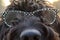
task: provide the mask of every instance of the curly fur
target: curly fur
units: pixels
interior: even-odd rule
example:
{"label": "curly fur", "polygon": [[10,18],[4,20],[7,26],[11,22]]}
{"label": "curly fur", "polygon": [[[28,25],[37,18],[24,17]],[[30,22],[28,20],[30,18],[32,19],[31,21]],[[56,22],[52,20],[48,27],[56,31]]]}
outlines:
{"label": "curly fur", "polygon": [[[12,28],[7,28],[7,26],[3,23],[3,25],[2,25],[2,30],[0,31],[1,33],[0,33],[0,40],[16,40],[16,38],[13,37],[15,36],[15,33],[14,33],[17,30],[18,33],[21,32],[22,29],[27,28],[27,26],[29,26],[28,28],[30,28],[30,25],[31,23],[33,23],[33,22],[36,23],[36,25],[33,24],[31,24],[34,25],[33,28],[42,29],[46,38],[46,40],[60,40],[59,38],[59,34],[57,33],[51,28],[43,24],[42,24],[39,22],[40,20],[36,19],[40,17],[37,17],[34,19],[34,16],[31,19],[29,18],[29,22],[28,21],[26,21],[26,23],[23,22],[21,23],[17,26],[16,27],[12,27]],[[33,2],[31,1],[32,3],[30,3],[30,0],[28,0],[28,2],[25,2],[23,1],[21,3],[19,3],[20,0],[15,2],[15,1],[12,1],[11,5],[10,5],[7,7],[6,12],[7,10],[20,10],[20,11],[27,11],[30,12],[30,11],[33,11],[36,10],[40,8],[40,9],[42,8],[45,7],[43,3],[39,4],[36,1],[33,1]],[[35,27],[37,25],[38,27]],[[26,20],[28,20],[28,18]],[[23,25],[25,26],[23,27]],[[41,27],[43,27],[43,28],[41,28]],[[17,30],[18,28],[19,30]],[[12,37],[10,38],[10,36]],[[43,40],[45,40],[44,38]],[[20,27],[17,27],[20,26]],[[30,22],[30,24],[29,23]],[[47,31],[49,31],[47,32]],[[26,0],[27,1],[27,0]],[[37,22],[36,21],[37,21]],[[41,26],[42,25],[42,26]],[[40,27],[41,26],[41,27]],[[43,26],[44,26],[44,27]],[[31,28],[32,28],[32,27]],[[47,28],[46,28],[47,27]],[[20,29],[19,28],[20,28]],[[20,31],[19,30],[20,30]],[[19,31],[19,32],[18,32]],[[12,35],[11,35],[12,34]],[[14,35],[13,34],[14,34]]]}

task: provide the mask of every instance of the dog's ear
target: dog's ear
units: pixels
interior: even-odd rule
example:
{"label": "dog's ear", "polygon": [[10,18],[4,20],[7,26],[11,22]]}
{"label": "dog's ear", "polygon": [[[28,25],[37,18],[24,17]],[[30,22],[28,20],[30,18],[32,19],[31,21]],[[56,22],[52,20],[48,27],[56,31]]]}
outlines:
{"label": "dog's ear", "polygon": [[46,39],[47,40],[59,40],[59,34],[52,29],[52,28],[47,26],[43,24],[42,27],[43,33],[44,31],[44,35]]}
{"label": "dog's ear", "polygon": [[5,40],[20,40],[20,34],[22,30],[20,30],[20,27],[13,27],[11,28],[10,29],[8,33],[7,33],[4,39]]}
{"label": "dog's ear", "polygon": [[55,32],[52,28],[48,27],[48,32],[49,30],[48,34],[49,34],[47,38],[49,39],[47,40],[59,40],[59,34]]}
{"label": "dog's ear", "polygon": [[2,26],[2,27],[0,31],[0,40],[4,39],[8,32],[10,28],[7,26],[5,28],[5,24],[3,25]]}
{"label": "dog's ear", "polygon": [[14,40],[16,35],[17,35],[17,28],[15,27],[13,28],[11,28],[7,34],[5,39],[8,40]]}

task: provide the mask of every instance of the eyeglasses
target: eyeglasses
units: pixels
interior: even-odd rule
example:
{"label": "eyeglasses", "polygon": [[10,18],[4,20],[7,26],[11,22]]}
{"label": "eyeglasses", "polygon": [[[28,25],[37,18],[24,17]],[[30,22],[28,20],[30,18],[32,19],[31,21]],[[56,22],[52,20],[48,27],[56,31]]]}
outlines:
{"label": "eyeglasses", "polygon": [[3,17],[4,23],[10,27],[12,26],[11,23],[12,19],[14,21],[15,18],[18,22],[17,18],[18,19],[19,19],[23,17],[29,16],[32,17],[30,16],[34,16],[38,15],[38,17],[41,17],[44,23],[51,24],[53,24],[54,23],[56,19],[57,13],[54,9],[48,8],[42,8],[44,9],[39,9],[32,12],[29,12],[25,11],[27,12],[14,10],[6,11],[4,12]]}

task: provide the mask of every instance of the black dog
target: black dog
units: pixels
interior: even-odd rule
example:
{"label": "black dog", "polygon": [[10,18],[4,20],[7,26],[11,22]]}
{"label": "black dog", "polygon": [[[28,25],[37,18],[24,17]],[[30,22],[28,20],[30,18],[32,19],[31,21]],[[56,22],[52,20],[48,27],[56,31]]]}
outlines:
{"label": "black dog", "polygon": [[[54,8],[48,5],[45,4],[44,1],[42,2],[42,1],[37,1],[35,0],[36,3],[33,3],[34,0],[32,1],[32,0],[26,0],[23,2],[22,0],[18,0],[16,1],[16,0],[13,0],[11,1],[11,5],[8,6],[6,10],[21,10],[21,11],[29,11],[30,12],[38,9],[42,9],[42,8],[48,7],[48,8]],[[60,30],[60,19],[58,15],[56,15],[56,19],[55,22],[51,26],[53,29],[55,29],[56,32],[58,32],[60,34],[60,31],[59,31]],[[48,12],[39,12],[42,13],[42,14],[36,14],[36,16],[37,16],[41,18],[40,16],[43,14],[43,16],[46,16],[47,14],[46,13],[48,13]],[[55,10],[57,14],[57,12],[59,11]],[[46,18],[47,18],[49,15]],[[53,19],[53,17],[52,18]],[[25,2],[26,1],[26,2]],[[50,16],[51,16],[51,15]],[[43,20],[42,20],[43,21]],[[48,23],[47,23],[48,24]],[[50,26],[50,25],[49,26]]]}
{"label": "black dog", "polygon": [[[48,27],[42,23],[40,23],[40,19],[38,17],[33,16],[28,18],[24,18],[24,21],[22,20],[19,23],[19,24],[16,25],[16,26],[10,28],[7,28],[7,29],[3,28],[3,30],[1,31],[1,34],[0,34],[0,40],[60,40],[58,39],[58,35],[54,32],[54,30],[49,27]],[[18,15],[17,15],[18,16]],[[5,27],[5,26],[4,27]]]}
{"label": "black dog", "polygon": [[[41,6],[35,2],[32,1],[31,3],[29,1],[26,0],[21,3],[21,4],[18,2],[18,3],[15,3],[15,1],[13,2],[13,4],[12,4],[7,8],[6,12],[4,13],[3,18],[4,19],[4,23],[3,22],[2,28],[0,33],[0,40],[59,40],[59,35],[53,29],[47,26],[47,25],[43,24],[44,21],[42,20],[41,15],[43,15],[41,14],[42,12],[39,10],[38,9],[42,9],[44,7],[42,4]],[[18,4],[17,6],[16,4]],[[11,10],[13,10],[12,12]],[[16,1],[17,2],[17,1]],[[36,11],[35,11],[36,10]],[[8,12],[7,11],[8,11]],[[11,11],[11,12],[10,11]],[[40,14],[39,13],[40,13]],[[13,19],[13,20],[12,20]]]}

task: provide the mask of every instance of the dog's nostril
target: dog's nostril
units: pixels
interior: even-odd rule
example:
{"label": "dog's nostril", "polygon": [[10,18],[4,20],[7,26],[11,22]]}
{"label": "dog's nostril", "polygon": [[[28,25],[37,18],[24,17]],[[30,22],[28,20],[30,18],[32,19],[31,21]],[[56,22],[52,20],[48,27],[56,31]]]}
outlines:
{"label": "dog's nostril", "polygon": [[30,37],[25,36],[23,39],[24,40],[40,40],[40,37],[36,36],[32,37],[34,36]]}
{"label": "dog's nostril", "polygon": [[36,36],[35,35],[34,40],[40,40],[40,37]]}
{"label": "dog's nostril", "polygon": [[35,30],[26,30],[22,32],[20,36],[21,39],[26,40],[40,40],[41,34],[39,31]]}
{"label": "dog's nostril", "polygon": [[34,36],[30,37],[25,36],[24,38],[23,36],[23,40],[40,40],[40,37],[36,36],[32,37]]}
{"label": "dog's nostril", "polygon": [[27,36],[22,39],[24,40],[29,40],[29,38]]}

